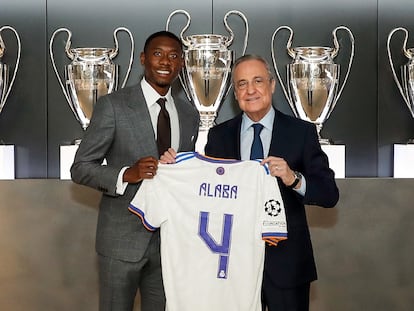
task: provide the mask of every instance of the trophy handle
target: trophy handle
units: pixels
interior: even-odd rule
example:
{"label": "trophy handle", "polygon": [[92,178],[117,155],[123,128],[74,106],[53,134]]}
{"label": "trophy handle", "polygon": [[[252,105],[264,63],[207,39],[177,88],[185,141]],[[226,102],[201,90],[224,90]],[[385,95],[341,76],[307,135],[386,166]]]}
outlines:
{"label": "trophy handle", "polygon": [[247,48],[249,32],[249,28],[247,19],[245,15],[241,12],[237,10],[232,10],[228,12],[227,12],[224,17],[224,22],[226,30],[230,33],[230,38],[227,42],[226,47],[230,46],[232,43],[234,38],[234,34],[233,30],[229,27],[227,20],[229,16],[229,15],[233,14],[237,15],[243,19],[245,26],[245,33],[243,46],[242,53],[242,57],[245,53]]}
{"label": "trophy handle", "polygon": [[271,53],[274,69],[284,94],[290,106],[295,113],[296,115],[294,104],[292,100],[290,95],[287,90],[288,88],[288,82],[283,81],[283,80],[279,71],[276,59],[275,54],[274,46],[275,38],[278,32],[283,29],[288,30],[290,34],[287,43],[286,47],[287,49],[287,53],[293,58],[295,57],[295,53],[291,47],[293,36],[293,29],[288,26],[279,26],[274,32],[272,36],[271,43]]}
{"label": "trophy handle", "polygon": [[72,35],[71,31],[66,28],[58,28],[58,29],[54,31],[50,40],[49,49],[49,53],[50,55],[53,68],[64,95],[72,111],[78,120],[76,109],[73,106],[68,93],[63,83],[63,81],[55,63],[53,51],[53,46],[54,40],[56,35],[61,32],[65,32],[68,34],[68,38],[66,43],[65,46],[65,53],[66,51],[68,57],[72,60],[74,59],[74,54],[70,52],[71,40]]}
{"label": "trophy handle", "polygon": [[[188,47],[190,44],[189,40],[184,39],[184,33],[188,28],[190,24],[191,20],[190,14],[186,11],[181,9],[179,9],[170,13],[170,14],[167,19],[166,26],[166,30],[169,31],[169,25],[172,17],[177,14],[183,14],[187,17],[187,21],[185,25],[180,33],[180,37],[184,45]],[[191,94],[190,96],[189,86],[185,78],[184,78],[186,74],[185,71],[185,67],[183,67],[178,77],[181,85],[189,101],[192,101]]]}
{"label": "trophy handle", "polygon": [[408,30],[402,27],[398,27],[398,28],[393,29],[388,36],[387,45],[388,58],[389,60],[390,66],[392,71],[393,77],[402,96],[411,113],[414,118],[414,113],[410,104],[409,99],[403,89],[400,80],[399,80],[395,70],[395,66],[392,59],[392,55],[391,51],[390,44],[392,37],[395,33],[399,31],[403,31],[405,35],[404,40],[403,46],[402,50],[404,54],[408,59],[412,59],[413,55],[408,51],[406,47],[408,39]]}
{"label": "trophy handle", "polygon": [[180,9],[179,9],[170,13],[170,14],[167,19],[166,26],[166,30],[169,31],[169,25],[172,17],[177,14],[181,14],[179,13],[186,15],[187,19],[186,25],[183,28],[180,33],[180,37],[184,45],[189,46],[190,44],[189,40],[186,40],[184,37],[184,33],[188,28],[191,22],[191,18],[189,13],[187,11]]}
{"label": "trophy handle", "polygon": [[347,71],[337,94],[326,117],[326,119],[328,118],[335,107],[341,94],[348,79],[352,64],[353,63],[354,53],[355,48],[354,47],[354,37],[350,29],[345,26],[339,26],[334,29],[332,33],[334,40],[334,48],[331,55],[332,59],[336,57],[339,51],[340,46],[337,38],[337,34],[336,34],[338,30],[345,30],[349,35],[349,36],[351,43],[351,48]]}
{"label": "trophy handle", "polygon": [[14,69],[13,74],[8,87],[7,90],[2,98],[0,98],[0,112],[1,112],[5,104],[10,92],[15,80],[20,61],[21,51],[21,43],[20,38],[17,32],[13,27],[9,26],[4,26],[0,28],[0,46],[3,51],[5,49],[5,45],[3,40],[1,36],[1,32],[6,29],[12,31],[15,35],[18,47],[17,56]]}
{"label": "trophy handle", "polygon": [[109,55],[110,59],[112,59],[116,57],[118,53],[119,49],[118,39],[117,38],[117,34],[119,31],[123,31],[127,33],[130,39],[131,45],[131,49],[129,62],[128,69],[125,75],[121,88],[124,88],[129,77],[132,66],[134,55],[134,41],[132,33],[127,28],[123,27],[119,27],[117,28],[116,28],[113,34],[115,43],[115,48],[114,52]]}
{"label": "trophy handle", "polygon": [[[227,47],[231,45],[234,39],[234,33],[233,31],[228,24],[227,20],[228,18],[231,14],[238,15],[244,21],[245,29],[245,33],[243,46],[241,55],[244,56],[246,51],[248,42],[249,30],[248,21],[245,15],[241,12],[237,10],[232,10],[228,12],[225,15],[223,20],[225,25],[226,30],[228,31],[230,35],[230,39],[226,42],[225,46]],[[227,83],[227,91],[224,92],[224,98],[226,98],[230,92],[232,88],[232,83]],[[228,77],[228,81],[231,79],[230,74]]]}

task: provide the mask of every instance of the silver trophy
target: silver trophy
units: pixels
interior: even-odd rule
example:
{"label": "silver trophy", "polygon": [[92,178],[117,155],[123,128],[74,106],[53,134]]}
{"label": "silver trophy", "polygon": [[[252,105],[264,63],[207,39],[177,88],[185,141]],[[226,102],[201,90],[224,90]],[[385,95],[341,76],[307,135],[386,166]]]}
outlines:
{"label": "silver trophy", "polygon": [[[15,80],[19,65],[21,52],[21,43],[20,38],[17,32],[13,27],[9,26],[2,26],[0,29],[0,113],[2,112]],[[9,75],[10,67],[6,64],[2,62],[2,58],[5,52],[6,48],[3,39],[1,35],[4,30],[9,30],[13,32],[16,38],[17,44],[17,55],[13,72],[11,79],[9,81]]]}
{"label": "silver trophy", "polygon": [[[131,48],[129,64],[121,88],[125,86],[130,73],[133,61],[134,43],[132,34],[126,27],[117,27],[113,34],[115,44],[115,48],[71,48],[71,39],[72,35],[71,31],[66,28],[59,28],[53,34],[50,41],[49,50],[53,67],[64,95],[72,111],[84,130],[88,127],[95,103],[97,102],[98,98],[112,92],[118,88],[118,65],[114,64],[112,60],[118,55],[119,49],[117,35],[118,31],[123,31],[127,33],[131,42]],[[56,66],[53,51],[53,45],[56,35],[62,32],[66,32],[68,36],[65,47],[66,56],[73,62],[65,66],[64,71],[64,83]]]}
{"label": "silver trophy", "polygon": [[[332,31],[335,48],[315,46],[291,48],[293,36],[293,30],[287,26],[281,26],[275,30],[272,36],[271,49],[273,64],[282,89],[289,104],[295,116],[304,120],[312,122],[316,125],[320,143],[323,144],[331,144],[330,140],[322,138],[320,134],[323,124],[329,117],[335,107],[342,92],[349,75],[354,55],[354,38],[352,33],[346,26],[338,26]],[[286,79],[287,83],[285,84],[279,72],[275,54],[275,38],[278,32],[283,29],[288,30],[290,34],[286,47],[288,55],[293,58],[293,62],[287,65]],[[339,46],[337,35],[337,30],[344,30],[349,34],[351,45],[350,54],[347,71],[341,85],[340,82],[340,65],[333,62],[339,51]]]}
{"label": "silver trophy", "polygon": [[166,27],[168,31],[171,18],[176,14],[184,14],[187,18],[187,22],[180,34],[181,39],[184,45],[184,55],[185,65],[182,72],[179,77],[181,83],[189,99],[194,103],[200,114],[200,132],[207,132],[214,124],[218,108],[230,89],[230,73],[233,60],[233,51],[228,49],[233,42],[234,36],[234,32],[229,26],[227,20],[229,15],[233,14],[237,15],[243,19],[245,26],[245,36],[242,54],[246,52],[249,31],[247,19],[241,12],[233,10],[228,12],[224,17],[224,24],[226,29],[229,33],[231,37],[213,34],[204,34],[185,36],[184,38],[184,33],[189,27],[191,20],[189,13],[184,10],[175,10],[168,16]]}
{"label": "silver trophy", "polygon": [[[393,76],[397,86],[411,114],[414,118],[414,48],[407,48],[408,32],[406,28],[399,27],[392,30],[388,36],[387,45],[387,49],[389,61],[392,71]],[[401,83],[396,72],[395,67],[393,62],[391,49],[390,45],[393,35],[399,31],[404,32],[404,40],[402,50],[402,52],[408,60],[406,64],[401,66]],[[412,138],[406,143],[413,144],[414,142],[414,138]]]}

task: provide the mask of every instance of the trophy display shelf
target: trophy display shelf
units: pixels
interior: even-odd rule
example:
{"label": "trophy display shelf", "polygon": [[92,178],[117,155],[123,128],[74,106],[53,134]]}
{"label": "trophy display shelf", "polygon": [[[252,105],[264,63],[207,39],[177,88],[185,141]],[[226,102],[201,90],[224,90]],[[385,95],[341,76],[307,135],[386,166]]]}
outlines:
{"label": "trophy display shelf", "polygon": [[0,145],[0,180],[10,180],[15,179],[15,160],[14,145]]}
{"label": "trophy display shelf", "polygon": [[195,146],[195,151],[199,153],[204,155],[205,153],[204,149],[207,142],[208,134],[209,131],[207,130],[200,129],[198,133],[198,137]]}
{"label": "trophy display shelf", "polygon": [[345,178],[345,145],[339,144],[321,144],[321,147],[323,151],[327,154],[330,168],[335,172],[335,178]]}
{"label": "trophy display shelf", "polygon": [[414,143],[408,143],[404,144],[394,144],[394,164],[393,177],[398,178],[414,178],[414,167],[412,161],[414,158]]}
{"label": "trophy display shelf", "polygon": [[66,145],[61,145],[60,148],[60,179],[63,180],[69,180],[71,179],[70,170],[72,164],[74,160],[75,155],[79,145],[79,144],[74,143],[76,144]]}
{"label": "trophy display shelf", "polygon": [[[71,180],[71,178],[70,169],[74,161],[75,155],[79,146],[80,142],[80,140],[75,140],[75,144],[65,145],[60,145],[60,179],[63,180]],[[105,158],[102,164],[102,165],[106,165],[107,163]]]}

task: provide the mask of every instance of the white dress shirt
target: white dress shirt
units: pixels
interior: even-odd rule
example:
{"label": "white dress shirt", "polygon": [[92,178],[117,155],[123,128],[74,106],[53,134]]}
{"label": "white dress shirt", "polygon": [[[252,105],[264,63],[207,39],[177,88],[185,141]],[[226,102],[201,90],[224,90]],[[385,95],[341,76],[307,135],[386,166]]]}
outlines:
{"label": "white dress shirt", "polygon": [[167,100],[165,106],[168,112],[170,117],[171,127],[171,146],[174,150],[178,150],[179,144],[179,125],[178,114],[174,102],[173,98],[171,95],[171,88],[165,96],[162,96],[155,91],[144,78],[141,81],[141,85],[151,118],[152,123],[155,135],[157,138],[157,125],[158,115],[161,108],[156,101],[161,97],[163,97]]}
{"label": "white dress shirt", "polygon": [[[157,125],[158,115],[161,108],[156,101],[161,97],[163,97],[167,100],[165,105],[170,117],[171,129],[171,146],[174,150],[178,150],[179,144],[179,126],[178,113],[175,106],[173,98],[171,94],[171,87],[165,96],[162,96],[155,91],[150,84],[146,81],[144,77],[141,81],[141,86],[146,103],[147,104],[155,136],[155,140],[157,136]],[[118,175],[116,190],[117,194],[122,195],[124,192],[128,184],[127,182],[123,182],[123,175],[125,171],[128,167],[123,167]]]}

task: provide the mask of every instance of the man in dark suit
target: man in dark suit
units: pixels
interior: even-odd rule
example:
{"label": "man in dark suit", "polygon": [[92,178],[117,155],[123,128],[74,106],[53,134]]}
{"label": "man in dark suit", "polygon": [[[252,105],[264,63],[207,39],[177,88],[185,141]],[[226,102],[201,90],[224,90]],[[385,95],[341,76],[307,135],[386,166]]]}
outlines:
{"label": "man in dark suit", "polygon": [[269,166],[271,175],[277,177],[285,208],[288,226],[288,239],[279,243],[278,246],[266,246],[264,275],[262,292],[263,302],[263,310],[276,311],[307,311],[309,307],[310,282],[316,280],[317,276],[309,230],[306,217],[304,204],[332,207],[336,205],[339,195],[333,172],[329,167],[327,157],[320,146],[314,124],[283,114],[272,106],[272,96],[275,89],[275,82],[267,62],[261,56],[246,55],[236,60],[233,67],[232,78],[235,96],[243,113],[210,129],[205,151],[208,156],[246,160],[250,158],[252,144],[255,139],[252,124],[261,123],[260,142],[261,156]]}
{"label": "man in dark suit", "polygon": [[[125,88],[100,98],[96,104],[90,124],[86,131],[75,157],[71,170],[72,181],[97,189],[103,193],[99,208],[96,238],[96,249],[99,260],[100,297],[99,302],[100,310],[133,310],[136,293],[140,291],[142,311],[165,311],[165,300],[161,275],[159,241],[159,232],[153,233],[145,229],[141,222],[136,220],[136,216],[128,211],[128,207],[143,179],[152,178],[156,173],[159,155],[163,152],[157,144],[161,137],[157,128],[157,120],[161,107],[156,103],[160,97],[167,99],[165,104],[169,120],[170,133],[168,138],[171,147],[184,151],[194,150],[199,124],[199,113],[188,101],[172,97],[171,85],[181,70],[183,63],[181,42],[173,33],[162,31],[150,36],[145,43],[144,50],[139,57],[144,68],[144,77],[138,85]],[[101,164],[105,159],[106,165]]]}

